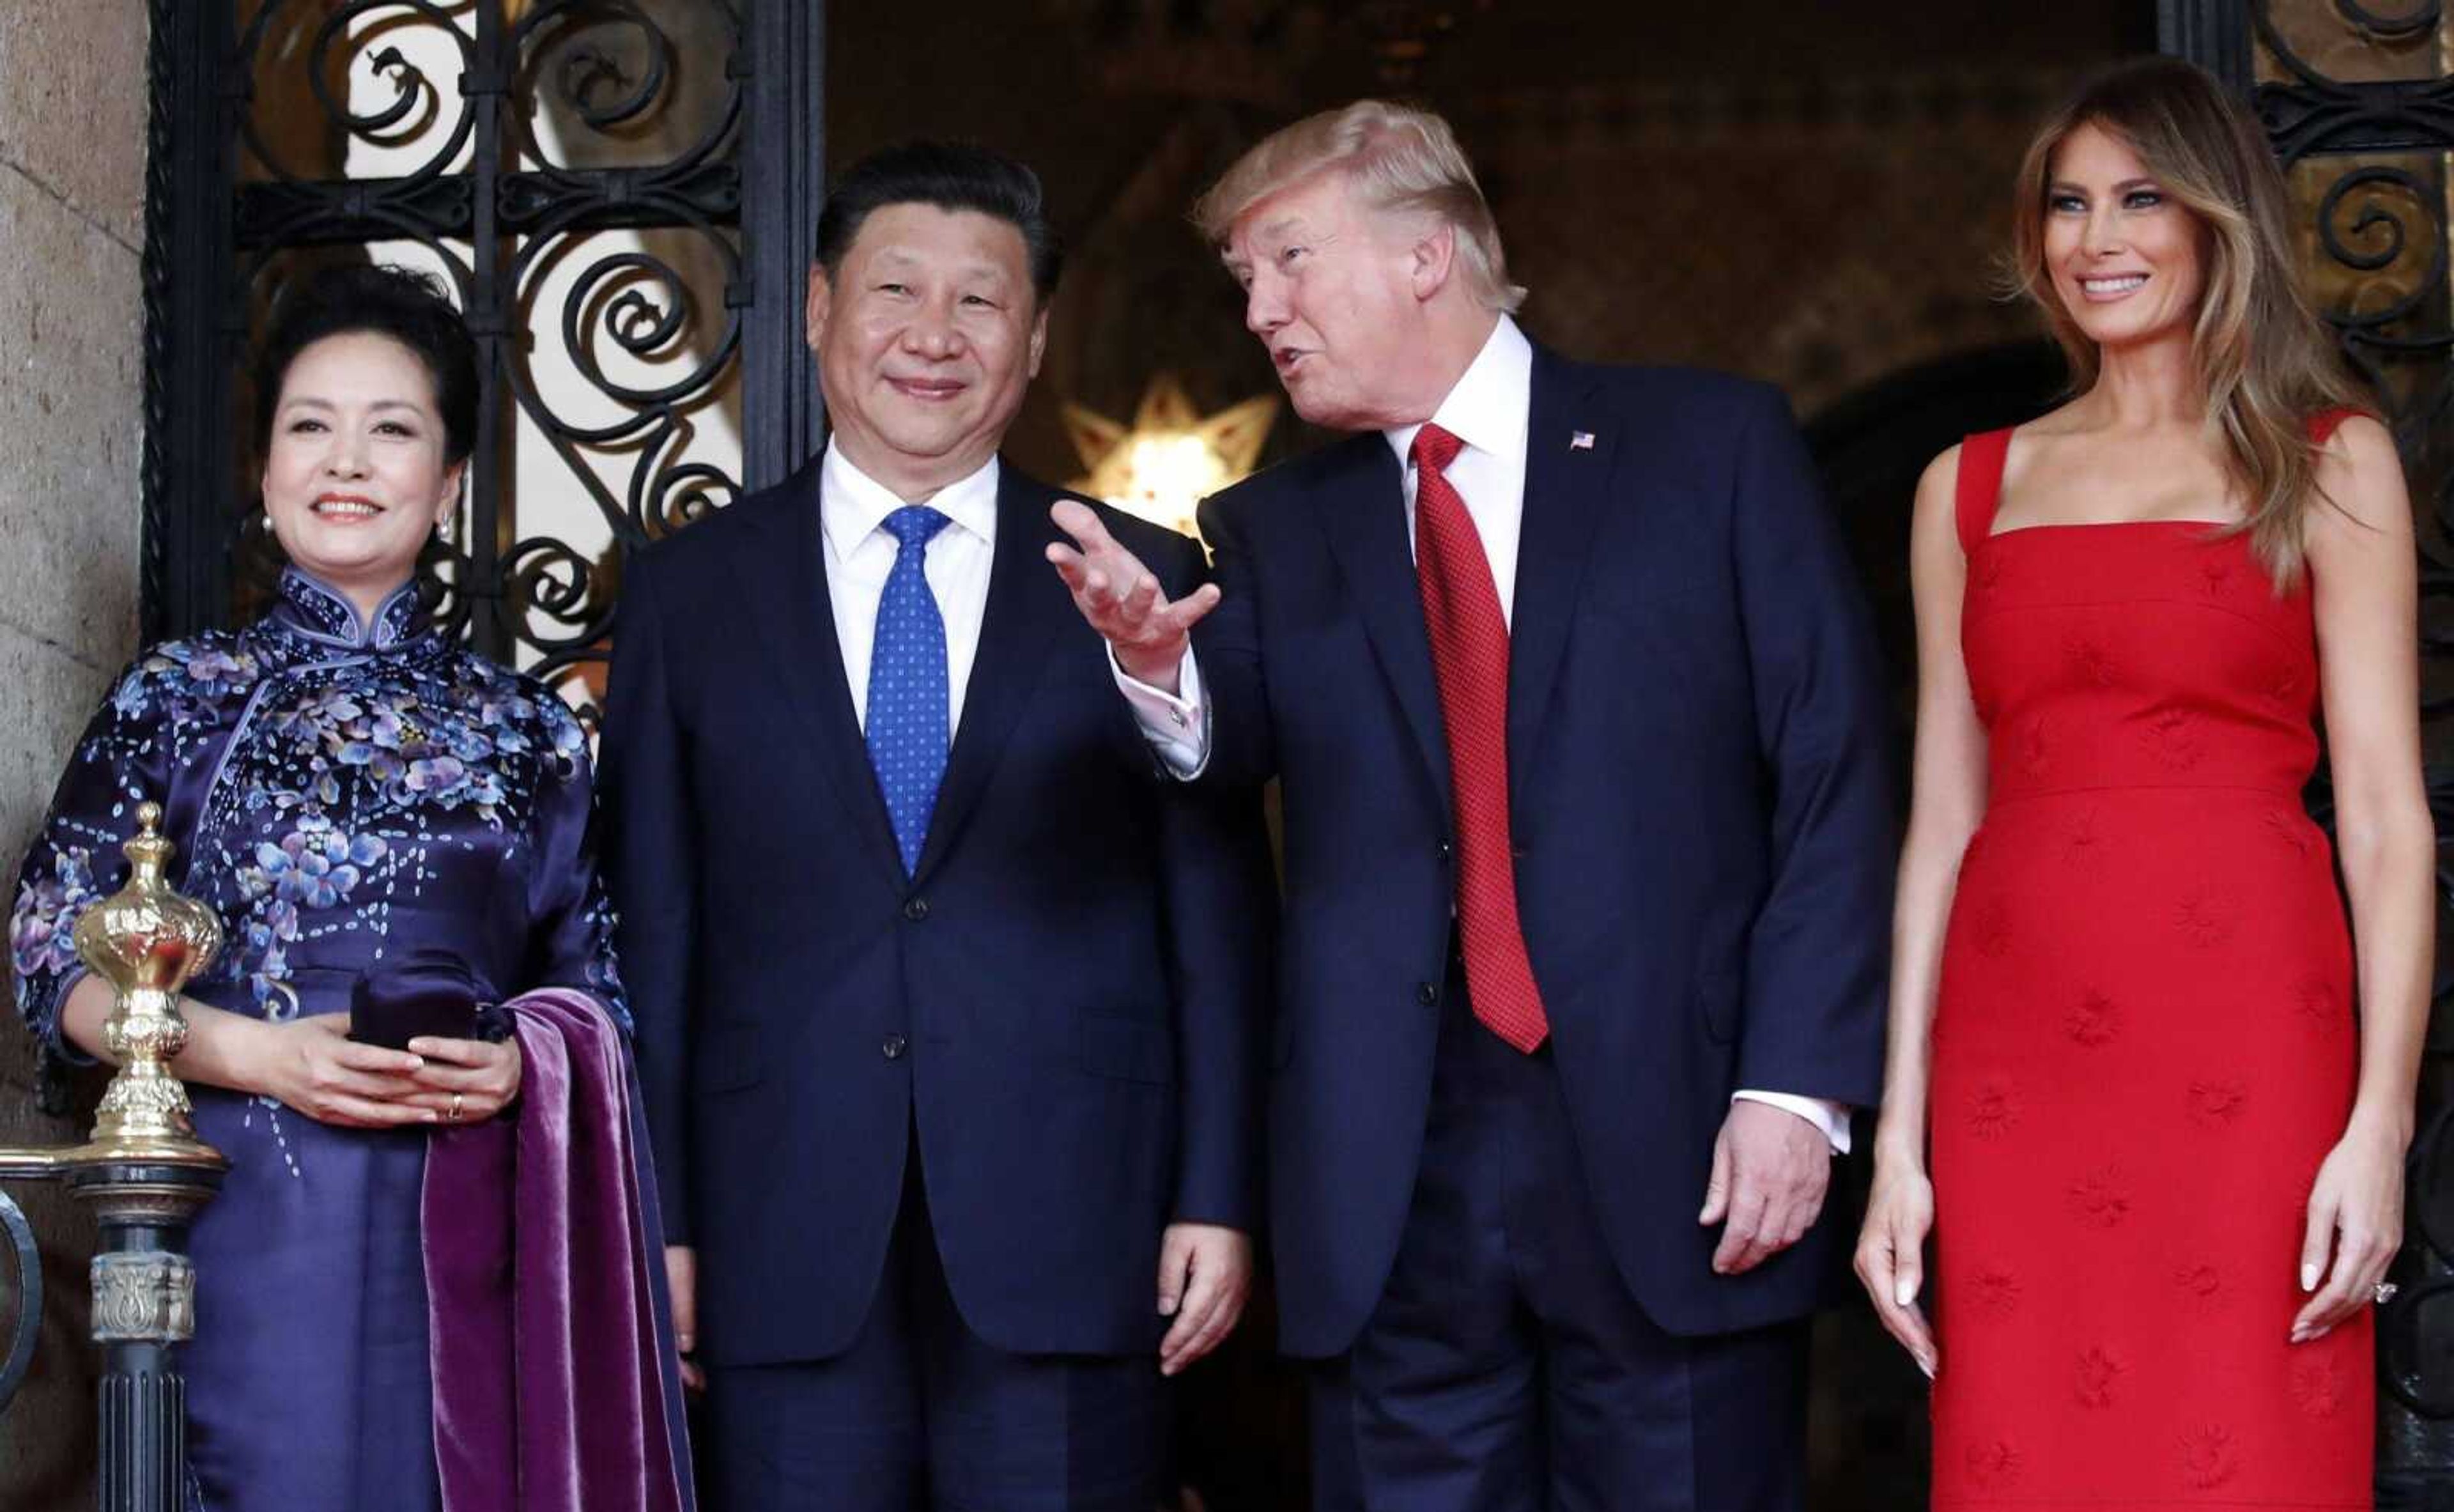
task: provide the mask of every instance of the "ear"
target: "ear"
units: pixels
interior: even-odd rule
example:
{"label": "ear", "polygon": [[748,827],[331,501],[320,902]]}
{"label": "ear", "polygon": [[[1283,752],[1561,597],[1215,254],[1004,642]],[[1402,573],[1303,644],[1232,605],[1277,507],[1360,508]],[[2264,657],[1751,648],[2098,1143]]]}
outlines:
{"label": "ear", "polygon": [[1447,286],[1455,270],[1458,232],[1453,225],[1442,222],[1416,241],[1411,249],[1409,269],[1413,292],[1419,302],[1427,302],[1436,296]]}
{"label": "ear", "polygon": [[1044,305],[1035,316],[1029,341],[1029,355],[1028,377],[1035,379],[1038,376],[1044,353],[1051,312]]}
{"label": "ear", "polygon": [[831,290],[826,270],[823,265],[814,263],[810,271],[805,306],[805,341],[814,353],[820,347],[831,305]]}
{"label": "ear", "polygon": [[435,524],[440,526],[454,514],[461,499],[468,470],[468,460],[464,459],[446,468],[442,477],[435,507]]}

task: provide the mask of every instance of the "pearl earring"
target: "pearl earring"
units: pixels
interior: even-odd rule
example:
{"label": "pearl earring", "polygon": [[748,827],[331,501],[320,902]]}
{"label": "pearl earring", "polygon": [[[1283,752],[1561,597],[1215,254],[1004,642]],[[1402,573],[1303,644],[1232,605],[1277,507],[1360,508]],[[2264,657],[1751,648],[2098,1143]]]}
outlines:
{"label": "pearl earring", "polygon": [[455,534],[455,522],[453,516],[448,514],[439,518],[436,524],[436,534],[440,540],[448,545],[453,542]]}

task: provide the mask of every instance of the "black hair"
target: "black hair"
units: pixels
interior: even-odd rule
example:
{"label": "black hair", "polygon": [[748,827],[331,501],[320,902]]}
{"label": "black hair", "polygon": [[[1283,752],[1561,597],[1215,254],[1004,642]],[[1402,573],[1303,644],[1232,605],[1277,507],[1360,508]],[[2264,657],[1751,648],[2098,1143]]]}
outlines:
{"label": "black hair", "polygon": [[976,212],[1013,224],[1022,236],[1036,301],[1044,306],[1056,290],[1064,258],[1060,242],[1046,215],[1040,181],[1029,167],[1001,153],[973,144],[917,141],[886,148],[862,158],[838,177],[827,195],[815,230],[815,258],[832,282],[869,214],[895,204],[925,204],[949,212]]}
{"label": "black hair", "polygon": [[402,267],[352,264],[322,269],[281,293],[255,360],[256,437],[269,450],[275,411],[288,371],[301,352],[319,341],[337,335],[366,333],[389,337],[412,353],[429,372],[444,430],[445,462],[455,465],[467,459],[474,446],[479,387],[476,349],[466,324],[435,277]]}

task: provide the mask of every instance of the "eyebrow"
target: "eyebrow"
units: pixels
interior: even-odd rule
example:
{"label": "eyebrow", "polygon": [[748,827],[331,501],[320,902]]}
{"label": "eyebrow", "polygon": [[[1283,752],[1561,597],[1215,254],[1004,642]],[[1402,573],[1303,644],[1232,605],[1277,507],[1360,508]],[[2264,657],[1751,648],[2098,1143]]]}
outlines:
{"label": "eyebrow", "polygon": [[[283,401],[280,408],[285,411],[299,408],[336,409],[334,402],[322,396],[309,394],[291,397]],[[370,411],[404,410],[423,416],[427,408],[413,401],[395,399],[378,400],[368,406]]]}
{"label": "eyebrow", "polygon": [[[2143,188],[2162,188],[2161,182],[2154,177],[2142,176],[2122,181],[2112,186],[2112,192],[2119,193]],[[2083,194],[2087,192],[2085,187],[2068,180],[2055,179],[2047,185],[2049,192],[2066,192]]]}

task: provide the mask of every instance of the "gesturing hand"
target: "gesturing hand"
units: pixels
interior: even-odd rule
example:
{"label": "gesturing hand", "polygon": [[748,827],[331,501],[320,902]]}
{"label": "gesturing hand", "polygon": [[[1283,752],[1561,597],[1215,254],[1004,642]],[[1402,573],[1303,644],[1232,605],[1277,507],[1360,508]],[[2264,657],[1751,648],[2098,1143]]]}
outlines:
{"label": "gesturing hand", "polygon": [[1828,1139],[1805,1119],[1783,1109],[1750,1099],[1734,1100],[1716,1142],[1705,1202],[1698,1221],[1705,1226],[1727,1221],[1712,1262],[1715,1272],[1725,1275],[1742,1274],[1801,1239],[1820,1214],[1830,1178],[1831,1149]]}
{"label": "gesturing hand", "polygon": [[413,1079],[422,1063],[415,1054],[358,1043],[348,1039],[349,1018],[344,1014],[327,1013],[267,1025],[262,1060],[251,1088],[318,1121],[345,1127],[385,1128],[435,1122],[436,1114],[413,1100],[420,1088]]}
{"label": "gesturing hand", "polygon": [[1118,664],[1129,676],[1172,694],[1177,691],[1178,675],[1191,629],[1220,601],[1217,587],[1206,583],[1180,600],[1169,600],[1155,575],[1112,536],[1092,509],[1074,500],[1059,500],[1051,510],[1052,518],[1075,544],[1050,543],[1045,554],[1072,593],[1077,610],[1113,649]]}
{"label": "gesturing hand", "polygon": [[1162,1374],[1172,1377],[1212,1351],[1234,1329],[1248,1298],[1254,1266],[1252,1240],[1240,1231],[1216,1225],[1179,1222],[1168,1226],[1163,1235],[1158,1280],[1157,1311],[1175,1320],[1160,1345]]}

